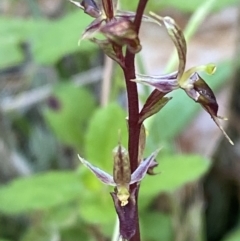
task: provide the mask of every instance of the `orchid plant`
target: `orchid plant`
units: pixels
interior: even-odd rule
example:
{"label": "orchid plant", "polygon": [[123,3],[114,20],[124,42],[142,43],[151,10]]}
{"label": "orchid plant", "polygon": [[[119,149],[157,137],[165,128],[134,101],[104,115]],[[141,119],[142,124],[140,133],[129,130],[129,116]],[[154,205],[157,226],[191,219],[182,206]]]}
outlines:
{"label": "orchid plant", "polygon": [[[143,122],[149,117],[160,111],[167,103],[172,98],[165,95],[177,89],[181,89],[185,91],[188,96],[203,107],[209,114],[232,145],[233,143],[227,135],[220,124],[218,113],[218,105],[214,93],[204,80],[203,80],[198,72],[203,71],[210,75],[214,74],[216,67],[213,63],[185,70],[186,63],[187,45],[183,32],[171,17],[161,17],[151,12],[149,16],[143,15],[148,0],[139,0],[136,13],[124,11],[117,9],[117,0],[98,0],[100,1],[88,0],[79,1],[69,0],[75,5],[83,10],[87,14],[94,18],[93,22],[86,28],[82,35],[81,39],[87,39],[95,43],[103,50],[105,54],[118,63],[122,69],[124,74],[128,101],[128,116],[127,120],[128,130],[128,149],[124,148],[119,141],[118,145],[113,151],[113,176],[93,165],[88,161],[79,156],[80,162],[94,173],[97,178],[105,184],[116,187],[111,194],[120,223],[120,228],[119,235],[123,240],[140,241],[140,236],[138,212],[138,192],[140,187],[140,183],[147,173],[152,174],[153,168],[157,166],[156,157],[159,150],[154,151],[149,157],[143,158],[146,136]],[[177,71],[165,75],[157,76],[144,75],[135,73],[134,56],[142,49],[140,40],[138,35],[141,21],[149,21],[165,27],[177,50],[179,62]],[[139,98],[136,83],[145,84],[156,88],[148,97],[141,110],[139,110]]]}

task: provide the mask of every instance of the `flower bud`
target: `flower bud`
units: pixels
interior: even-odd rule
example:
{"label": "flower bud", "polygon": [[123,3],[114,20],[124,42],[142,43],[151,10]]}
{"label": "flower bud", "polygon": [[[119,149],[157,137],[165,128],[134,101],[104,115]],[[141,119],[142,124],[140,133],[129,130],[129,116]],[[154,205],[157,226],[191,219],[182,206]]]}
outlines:
{"label": "flower bud", "polygon": [[113,151],[114,157],[113,174],[113,178],[115,183],[120,186],[121,185],[129,184],[131,179],[131,171],[130,167],[129,156],[127,151],[120,143]]}

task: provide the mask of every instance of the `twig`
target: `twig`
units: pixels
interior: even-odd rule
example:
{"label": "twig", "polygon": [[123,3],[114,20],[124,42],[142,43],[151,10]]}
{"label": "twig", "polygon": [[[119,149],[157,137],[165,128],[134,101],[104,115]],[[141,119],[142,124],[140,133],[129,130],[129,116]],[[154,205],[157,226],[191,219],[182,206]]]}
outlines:
{"label": "twig", "polygon": [[103,75],[101,90],[101,101],[100,99],[101,106],[106,106],[109,101],[110,90],[111,84],[112,75],[113,67],[113,60],[108,57],[105,54],[105,61],[103,71]]}
{"label": "twig", "polygon": [[[22,110],[27,109],[35,105],[49,97],[52,92],[54,85],[44,85],[46,86],[39,87],[39,88],[24,92],[16,96],[3,99],[0,104],[0,110],[4,113],[18,110]],[[88,84],[99,81],[102,74],[102,67],[97,67],[95,68],[80,74],[73,76],[71,81],[77,86],[80,86]]]}

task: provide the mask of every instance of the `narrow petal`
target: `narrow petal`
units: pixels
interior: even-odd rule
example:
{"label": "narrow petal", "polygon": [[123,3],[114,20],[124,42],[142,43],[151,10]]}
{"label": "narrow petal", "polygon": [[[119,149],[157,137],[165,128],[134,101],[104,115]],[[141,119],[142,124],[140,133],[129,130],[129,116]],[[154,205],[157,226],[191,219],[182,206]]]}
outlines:
{"label": "narrow petal", "polygon": [[224,119],[225,120],[227,119],[222,117],[216,116],[218,117],[214,116],[211,115],[211,116],[218,127],[222,132],[223,134],[232,146],[233,145],[234,145],[233,141],[231,139],[227,134],[221,125],[219,121],[219,119]]}
{"label": "narrow petal", "polygon": [[[147,112],[151,110],[150,109],[154,108],[154,107],[158,102],[166,93],[160,91],[156,89],[149,95],[149,96],[146,101],[139,115],[139,123],[143,123],[143,121],[147,118],[146,115]],[[150,114],[149,117],[151,116]]]}
{"label": "narrow petal", "polygon": [[133,172],[131,176],[131,180],[130,184],[136,183],[141,181],[143,179],[147,172],[149,167],[153,164],[152,163],[155,159],[157,155],[160,150],[159,148],[158,150],[157,150],[153,153],[145,160],[141,162],[137,169]]}
{"label": "narrow petal", "polygon": [[216,124],[231,144],[233,145],[232,141],[226,133],[223,128],[220,124],[219,119],[223,119],[224,118],[218,116],[218,104],[215,96],[212,90],[211,89],[203,79],[196,73],[195,73],[190,77],[192,84],[193,82],[193,87],[190,89],[185,89],[186,93],[193,99],[197,102],[201,104],[201,105],[210,115]]}
{"label": "narrow petal", "polygon": [[116,15],[118,4],[118,0],[112,0],[113,7],[114,13],[114,17]]}
{"label": "narrow petal", "polygon": [[[118,18],[124,18],[129,20],[134,21],[134,19],[136,15],[136,13],[134,12],[129,11],[117,10],[115,17]],[[161,26],[161,23],[153,18],[149,16],[145,15],[143,15],[142,18],[142,22],[146,22],[153,23],[157,24]]]}
{"label": "narrow petal", "polygon": [[178,74],[178,78],[179,80],[184,72],[186,63],[187,46],[185,38],[183,33],[179,26],[178,26],[172,18],[168,17],[161,17],[152,12],[150,12],[150,14],[159,20],[162,21],[168,32],[168,33],[174,44],[177,49],[178,56],[179,58]]}
{"label": "narrow petal", "polygon": [[156,76],[158,75],[152,76],[144,75],[140,74],[136,74],[136,79],[132,80],[133,81],[139,83],[145,84],[151,86],[152,86],[159,90],[160,92],[167,93],[171,91],[179,88],[178,82],[177,79],[177,72],[172,72],[174,73],[169,73],[171,74]]}
{"label": "narrow petal", "polygon": [[113,199],[115,208],[119,219],[120,231],[120,237],[125,240],[130,240],[133,235],[135,234],[137,225],[137,211],[135,198],[138,192],[139,186],[137,186],[133,191],[132,189],[130,196],[129,201],[127,205],[121,206],[121,203],[120,203],[118,198],[116,192],[114,192],[110,193]]}
{"label": "narrow petal", "polygon": [[97,34],[97,32],[98,34],[101,27],[104,20],[105,19],[103,19],[99,17],[99,18],[96,19],[92,22],[87,27],[82,34],[81,40],[85,39],[89,39],[95,37],[93,36]]}
{"label": "narrow petal", "polygon": [[196,73],[192,76],[192,80],[194,78],[193,88],[199,95],[198,99],[196,101],[202,105],[208,110],[208,112],[210,111],[212,115],[217,116],[218,112],[218,104],[215,96],[214,93],[207,83],[199,76],[200,75]]}
{"label": "narrow petal", "polygon": [[81,3],[77,1],[72,0],[68,0],[72,3],[78,7],[84,10],[84,12],[92,17],[96,18],[100,16],[101,14],[100,8],[99,7],[94,0],[83,0]]}
{"label": "narrow petal", "polygon": [[115,183],[112,176],[104,171],[97,167],[96,167],[89,162],[85,160],[78,155],[79,160],[81,161],[83,165],[84,165],[89,169],[90,169],[91,172],[95,174],[96,177],[104,183],[108,185],[115,186],[117,185]]}
{"label": "narrow petal", "polygon": [[93,42],[96,44],[103,50],[106,55],[115,61],[123,67],[125,66],[124,63],[124,58],[122,53],[122,49],[121,47],[117,48],[119,46],[115,46],[108,40],[99,40],[95,38],[93,38],[89,40]]}
{"label": "narrow petal", "polygon": [[110,20],[114,17],[114,8],[112,0],[102,0],[102,3],[103,9],[107,19]]}
{"label": "narrow petal", "polygon": [[157,90],[159,94],[156,99],[152,98],[153,99],[148,98],[146,103],[144,105],[139,115],[139,123],[141,123],[148,118],[153,115],[160,111],[168,102],[168,101],[172,99],[172,97],[163,97],[164,94],[167,94],[165,93],[163,93]]}
{"label": "narrow petal", "polygon": [[69,1],[78,7],[84,10],[84,6],[79,2],[77,1],[69,0]]}
{"label": "narrow petal", "polygon": [[208,75],[212,75],[214,74],[216,70],[216,66],[215,65],[210,63],[211,64],[204,65],[193,67],[184,72],[184,73],[180,79],[179,80],[179,84],[181,88],[192,88],[192,86],[194,79],[191,78],[192,75],[197,72],[202,71],[208,74]]}
{"label": "narrow petal", "polygon": [[155,175],[159,174],[159,172],[157,173],[154,172],[154,167],[155,169],[158,165],[158,162],[155,160],[153,160],[152,163],[149,168],[147,172],[147,174],[151,175]]}

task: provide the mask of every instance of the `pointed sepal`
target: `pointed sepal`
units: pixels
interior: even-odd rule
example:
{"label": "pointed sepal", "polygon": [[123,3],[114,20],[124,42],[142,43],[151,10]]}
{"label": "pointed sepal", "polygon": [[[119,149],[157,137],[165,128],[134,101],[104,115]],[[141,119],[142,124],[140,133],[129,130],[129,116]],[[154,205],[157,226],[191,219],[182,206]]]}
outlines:
{"label": "pointed sepal", "polygon": [[132,173],[131,180],[130,184],[137,183],[141,181],[143,179],[147,172],[149,168],[153,163],[157,155],[160,150],[161,149],[158,149],[147,158],[145,160],[141,162],[137,169]]}
{"label": "pointed sepal", "polygon": [[185,70],[186,63],[187,47],[186,41],[183,33],[180,27],[175,23],[174,19],[171,18],[167,16],[168,17],[162,17],[152,12],[150,12],[151,15],[162,22],[166,28],[168,33],[174,44],[177,50],[178,55],[179,59],[178,73],[178,77],[181,77]]}
{"label": "pointed sepal", "polygon": [[81,3],[77,1],[72,0],[68,0],[72,3],[78,7],[84,10],[84,12],[92,17],[97,18],[101,15],[101,11],[99,5],[93,0],[85,0],[81,1]]}
{"label": "pointed sepal", "polygon": [[147,174],[150,175],[155,175],[159,174],[159,172],[157,173],[154,172],[154,169],[159,165],[157,161],[155,160],[153,160],[152,163],[148,169]]}
{"label": "pointed sepal", "polygon": [[[124,18],[129,20],[134,21],[136,14],[135,12],[127,11],[125,11],[117,9],[116,13],[116,17],[119,18]],[[161,27],[161,23],[153,18],[149,16],[145,15],[143,15],[142,18],[142,22],[154,23],[160,25]]]}
{"label": "pointed sepal", "polygon": [[125,66],[124,63],[124,58],[122,52],[122,48],[114,45],[108,40],[107,39],[103,40],[99,40],[95,38],[93,38],[89,40],[96,44],[103,50],[106,55],[115,61],[123,67]]}
{"label": "pointed sepal", "polygon": [[148,75],[136,74],[136,79],[132,79],[131,81],[147,85],[154,87],[159,90],[159,91],[164,93],[168,93],[174,90],[179,88],[179,85],[177,79],[177,72],[174,72],[169,74],[163,75],[156,75],[150,76]]}
{"label": "pointed sepal", "polygon": [[[159,95],[157,99],[153,99],[151,103],[150,101],[152,100],[150,98],[149,102],[146,102],[141,111],[139,115],[139,122],[141,123],[148,118],[153,115],[159,112],[172,98],[173,97],[163,97],[159,98],[160,94]],[[162,92],[157,91],[160,93]]]}
{"label": "pointed sepal", "polygon": [[93,165],[89,162],[84,159],[78,155],[78,157],[82,164],[86,166],[97,178],[105,184],[113,186],[117,186],[116,185],[114,181],[112,176],[99,168]]}
{"label": "pointed sepal", "polygon": [[87,27],[82,34],[82,36],[80,40],[81,41],[85,39],[90,39],[94,38],[95,35],[99,32],[104,20],[100,17],[98,18],[97,18],[87,26]]}
{"label": "pointed sepal", "polygon": [[222,132],[229,142],[229,143],[233,145],[233,143],[229,136],[226,133],[221,125],[219,121],[219,119],[226,119],[219,116],[218,115],[218,104],[215,96],[212,90],[207,84],[199,75],[198,73],[194,73],[190,78],[192,82],[193,87],[190,89],[185,89],[186,93],[193,99],[203,107],[210,115],[216,124]]}

